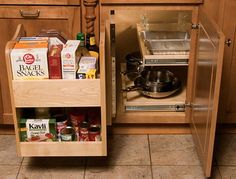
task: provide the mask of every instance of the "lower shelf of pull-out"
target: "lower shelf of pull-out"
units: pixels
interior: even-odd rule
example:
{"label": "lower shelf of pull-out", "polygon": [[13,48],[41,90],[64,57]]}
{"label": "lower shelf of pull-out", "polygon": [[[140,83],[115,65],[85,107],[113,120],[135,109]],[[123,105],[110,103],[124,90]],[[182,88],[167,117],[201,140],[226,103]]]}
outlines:
{"label": "lower shelf of pull-out", "polygon": [[19,145],[20,150],[19,151],[19,155],[24,157],[37,156],[107,156],[106,145],[104,141],[88,142],[78,142],[74,141],[76,142],[20,142]]}

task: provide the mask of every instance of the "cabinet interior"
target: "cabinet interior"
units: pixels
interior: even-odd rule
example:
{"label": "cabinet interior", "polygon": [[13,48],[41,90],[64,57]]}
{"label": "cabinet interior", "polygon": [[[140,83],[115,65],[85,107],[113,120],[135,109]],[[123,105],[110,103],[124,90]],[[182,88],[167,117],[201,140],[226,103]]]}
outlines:
{"label": "cabinet interior", "polygon": [[[181,123],[185,121],[185,104],[188,85],[187,86],[188,72],[188,59],[186,59],[187,63],[182,65],[176,63],[170,64],[166,63],[160,64],[155,64],[156,68],[162,70],[167,70],[173,73],[181,82],[181,88],[177,92],[170,96],[163,98],[155,99],[143,96],[138,91],[126,92],[121,91],[128,86],[132,86],[134,82],[129,80],[126,76],[122,76],[121,73],[127,70],[126,56],[130,53],[139,51],[143,59],[144,55],[142,53],[138,38],[140,37],[137,31],[137,23],[147,27],[147,31],[156,31],[167,32],[172,31],[185,32],[191,40],[191,30],[192,12],[189,10],[149,10],[140,12],[139,10],[118,10],[110,11],[111,13],[110,18],[111,24],[115,24],[115,66],[116,72],[111,71],[112,75],[116,82],[116,86],[112,85],[116,92],[116,107],[115,105],[116,110],[113,109],[113,122],[122,123],[137,123],[142,122],[149,123],[162,122],[162,116],[167,116],[175,122],[179,120]],[[145,116],[151,120],[141,120]],[[182,110],[178,110],[179,106]],[[177,110],[179,114],[175,114]],[[175,119],[171,118],[175,115]],[[114,32],[110,32],[111,35]]]}

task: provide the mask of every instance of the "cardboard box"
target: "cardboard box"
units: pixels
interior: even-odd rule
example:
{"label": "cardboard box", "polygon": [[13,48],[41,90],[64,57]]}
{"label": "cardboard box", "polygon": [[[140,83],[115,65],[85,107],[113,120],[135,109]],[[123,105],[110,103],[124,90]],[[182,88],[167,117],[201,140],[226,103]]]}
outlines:
{"label": "cardboard box", "polygon": [[68,40],[66,44],[61,52],[61,56],[62,72],[62,78],[65,79],[75,79],[76,77],[76,71],[78,67],[78,60],[80,60],[76,58],[76,51],[80,43],[80,41],[78,40]]}
{"label": "cardboard box", "polygon": [[62,75],[61,60],[61,52],[63,48],[63,45],[52,45],[50,48],[48,55],[48,62],[49,74],[49,78],[52,79],[62,79]]}
{"label": "cardboard box", "polygon": [[52,141],[56,140],[56,119],[21,119],[20,122],[20,133],[21,141],[35,142],[48,141]]}
{"label": "cardboard box", "polygon": [[23,43],[25,42],[16,43],[10,54],[12,67],[13,79],[17,80],[42,79],[49,79],[48,70],[47,54],[48,50],[48,42],[44,41],[31,41],[33,42],[29,42]]}
{"label": "cardboard box", "polygon": [[96,57],[87,57],[83,56],[83,58],[82,56],[79,62],[79,68],[82,69],[97,69],[97,61]]}

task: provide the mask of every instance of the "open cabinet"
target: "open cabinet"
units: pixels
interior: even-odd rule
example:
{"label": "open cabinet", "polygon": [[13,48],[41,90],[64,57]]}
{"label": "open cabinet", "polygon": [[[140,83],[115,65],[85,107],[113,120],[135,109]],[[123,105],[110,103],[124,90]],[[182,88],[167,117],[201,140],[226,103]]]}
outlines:
{"label": "open cabinet", "polygon": [[[6,48],[6,60],[9,82],[13,114],[16,138],[17,151],[19,156],[107,156],[106,133],[106,119],[105,96],[106,91],[105,86],[105,70],[104,54],[100,52],[100,74],[98,79],[68,80],[61,79],[53,80],[13,80],[12,75],[12,71],[10,55],[12,49],[19,38],[25,36],[25,31],[21,23],[17,28],[16,32],[12,40],[7,43]],[[21,130],[20,121],[22,117],[22,110],[30,108],[69,108],[73,107],[82,108],[99,108],[101,117],[101,141],[85,141],[81,142],[77,141],[63,142],[56,141],[46,142],[26,142],[21,140],[20,135]],[[101,33],[100,48],[104,50],[104,33]]]}
{"label": "open cabinet", "polygon": [[[141,123],[139,124],[153,123],[157,124],[166,123],[186,123],[191,125],[192,132],[201,163],[206,177],[210,176],[211,172],[217,114],[223,55],[224,41],[224,36],[212,20],[207,17],[207,13],[200,7],[196,6],[142,6],[142,11],[138,5],[126,6],[118,5],[114,6],[105,4],[101,7],[102,22],[106,24],[106,74],[107,96],[107,118],[108,124],[117,123]],[[123,89],[134,85],[137,77],[133,80],[123,75],[128,68],[127,53],[139,51],[142,63],[139,67],[146,68],[154,68],[158,70],[166,69],[174,74],[177,78],[181,80],[181,88],[171,95],[161,98],[151,98],[146,96],[143,92],[137,91],[128,91]],[[181,51],[175,50],[166,53],[160,52],[158,50],[162,48],[161,43],[166,43],[161,40],[161,33],[165,33],[163,40],[175,42],[181,40],[187,42],[187,48],[183,47]],[[143,40],[142,34],[149,35],[156,32],[160,37],[157,51],[152,52],[148,47],[147,41]],[[173,31],[176,35],[172,40]],[[178,34],[185,36],[178,38]]]}

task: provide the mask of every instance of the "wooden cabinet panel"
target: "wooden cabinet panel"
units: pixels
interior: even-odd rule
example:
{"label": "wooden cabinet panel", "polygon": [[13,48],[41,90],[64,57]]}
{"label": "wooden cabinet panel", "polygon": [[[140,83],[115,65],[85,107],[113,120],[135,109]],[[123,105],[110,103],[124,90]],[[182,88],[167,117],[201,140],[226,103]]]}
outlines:
{"label": "wooden cabinet panel", "polygon": [[[68,38],[73,39],[75,38],[77,33],[81,30],[80,11],[80,7],[72,6],[70,7],[52,6],[2,6],[0,8],[0,14],[1,32],[5,36],[1,36],[0,49],[0,58],[5,58],[5,51],[4,51],[6,43],[11,39],[18,24],[23,24],[27,32],[26,36],[33,36],[37,34],[41,29],[57,29],[65,33]],[[12,117],[11,104],[9,100],[10,96],[9,92],[9,88],[7,80],[6,69],[6,64],[2,59],[0,62],[0,67],[1,87],[3,104],[3,121],[0,121],[0,123],[12,123]],[[35,17],[38,12],[40,13],[36,17],[27,18],[29,17],[22,17],[20,11],[22,11],[27,14],[28,13],[33,13]]]}
{"label": "wooden cabinet panel", "polygon": [[224,62],[223,74],[222,78],[221,99],[221,117],[220,115],[221,122],[226,123],[236,123],[236,108],[235,110],[236,102],[236,97],[235,93],[236,83],[236,46],[235,47],[236,41],[236,23],[235,19],[236,13],[235,8],[236,10],[236,1],[234,0],[226,0],[225,3],[225,10],[223,26],[223,31],[226,37],[226,40],[230,39],[231,40],[231,44],[229,45],[225,45]]}
{"label": "wooden cabinet panel", "polygon": [[21,1],[15,0],[10,0],[12,1],[6,0],[0,0],[0,4],[13,5],[19,4],[20,5],[80,5],[80,0],[36,0],[38,1],[34,0]]}
{"label": "wooden cabinet panel", "polygon": [[219,95],[221,79],[222,68],[223,60],[224,36],[215,23],[211,19],[207,18],[206,12],[200,9],[199,16],[200,14],[199,23],[198,36],[196,56],[195,69],[195,76],[194,89],[191,107],[191,121],[192,131],[197,149],[205,174],[208,178],[211,174],[212,161],[214,145],[215,133],[217,118]]}

